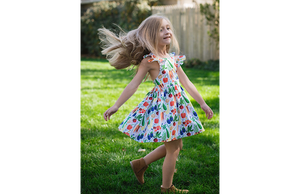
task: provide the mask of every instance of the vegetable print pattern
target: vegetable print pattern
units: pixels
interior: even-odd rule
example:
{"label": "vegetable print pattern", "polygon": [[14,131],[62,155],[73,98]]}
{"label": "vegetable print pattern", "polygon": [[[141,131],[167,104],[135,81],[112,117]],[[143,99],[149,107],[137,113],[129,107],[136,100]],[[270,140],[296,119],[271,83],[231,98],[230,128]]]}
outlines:
{"label": "vegetable print pattern", "polygon": [[200,121],[196,112],[193,107],[184,90],[180,85],[177,73],[177,68],[182,65],[185,59],[184,55],[179,56],[174,53],[169,53],[170,57],[162,59],[155,56],[155,55],[151,53],[143,57],[145,58],[150,56],[149,62],[157,61],[160,66],[160,71],[158,77],[153,81],[155,86],[151,91],[147,93],[143,101],[136,106],[124,120],[119,127],[119,130],[127,135],[136,141],[143,143],[150,142],[167,142],[186,137],[198,134],[204,131],[204,129]]}

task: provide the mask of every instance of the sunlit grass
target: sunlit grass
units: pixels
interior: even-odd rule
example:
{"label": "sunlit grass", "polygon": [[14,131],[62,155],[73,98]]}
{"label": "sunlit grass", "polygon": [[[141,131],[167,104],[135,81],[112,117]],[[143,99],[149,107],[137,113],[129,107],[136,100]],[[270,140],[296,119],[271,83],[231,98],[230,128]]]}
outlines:
{"label": "sunlit grass", "polygon": [[[149,81],[142,83],[136,93],[121,107],[117,113],[112,116],[110,121],[106,122],[103,118],[103,114],[106,109],[113,105],[126,86],[132,79],[132,71],[122,70],[117,70],[112,67],[104,60],[93,60],[83,59],[81,63],[81,193],[160,193],[160,187],[162,179],[162,169],[163,159],[157,161],[151,164],[145,173],[145,184],[141,185],[137,182],[129,163],[131,160],[141,158],[163,143],[139,143],[131,139],[124,134],[118,131],[118,126],[129,113],[144,97],[147,92],[153,88],[153,83]],[[219,72],[205,71],[183,68],[189,78],[194,84],[202,96],[215,113],[213,119],[210,120],[206,119],[205,114],[200,108],[197,102],[188,95],[206,131],[205,132],[195,136],[183,138],[183,150],[180,152],[179,159],[176,165],[177,171],[174,176],[173,182],[176,187],[181,188],[189,189],[191,193],[219,193]],[[137,152],[141,148],[146,149],[146,152]]]}

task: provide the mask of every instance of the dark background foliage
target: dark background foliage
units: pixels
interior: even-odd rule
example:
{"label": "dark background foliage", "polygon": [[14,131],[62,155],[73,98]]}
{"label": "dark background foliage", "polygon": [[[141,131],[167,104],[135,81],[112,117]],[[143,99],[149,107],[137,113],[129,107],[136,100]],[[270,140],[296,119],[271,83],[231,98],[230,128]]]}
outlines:
{"label": "dark background foliage", "polygon": [[116,32],[120,31],[115,24],[119,26],[126,32],[127,32],[138,27],[141,22],[146,18],[151,15],[151,9],[142,8],[140,0],[133,0],[129,1],[103,2],[96,3],[91,7],[84,12],[81,17],[81,55],[94,56],[104,58],[104,57],[101,53],[100,43],[98,35],[98,29],[103,26],[108,29],[112,30]]}
{"label": "dark background foliage", "polygon": [[201,61],[200,60],[196,58],[191,58],[193,59],[188,59],[190,60],[185,61],[183,66],[187,68],[194,68],[203,70],[218,71],[219,71],[219,60],[215,60]]}

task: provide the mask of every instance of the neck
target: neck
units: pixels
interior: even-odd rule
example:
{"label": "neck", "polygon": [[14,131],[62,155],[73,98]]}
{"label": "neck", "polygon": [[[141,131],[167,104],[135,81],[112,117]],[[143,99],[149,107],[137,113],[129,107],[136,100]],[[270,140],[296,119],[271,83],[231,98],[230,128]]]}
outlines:
{"label": "neck", "polygon": [[159,47],[157,51],[159,52],[157,53],[160,57],[164,57],[168,56],[168,54],[166,50],[166,45],[162,47]]}

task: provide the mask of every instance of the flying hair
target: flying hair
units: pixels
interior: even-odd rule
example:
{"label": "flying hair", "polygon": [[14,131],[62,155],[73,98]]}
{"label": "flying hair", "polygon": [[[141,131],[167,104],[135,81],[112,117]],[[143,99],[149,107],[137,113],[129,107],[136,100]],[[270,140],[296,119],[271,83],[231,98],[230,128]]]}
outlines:
{"label": "flying hair", "polygon": [[171,39],[171,45],[166,45],[166,50],[168,54],[171,46],[175,48],[176,54],[180,53],[179,45],[175,36],[172,25],[168,18],[160,15],[152,15],[147,18],[141,23],[137,29],[132,30],[127,33],[125,32],[118,26],[120,28],[120,32],[118,35],[104,27],[98,29],[99,39],[101,40],[102,54],[106,55],[106,57],[110,64],[117,69],[123,69],[133,65],[133,67],[137,67],[141,62],[143,60],[143,56],[150,53],[158,55],[158,40],[159,30],[164,18],[169,24],[173,35]]}

